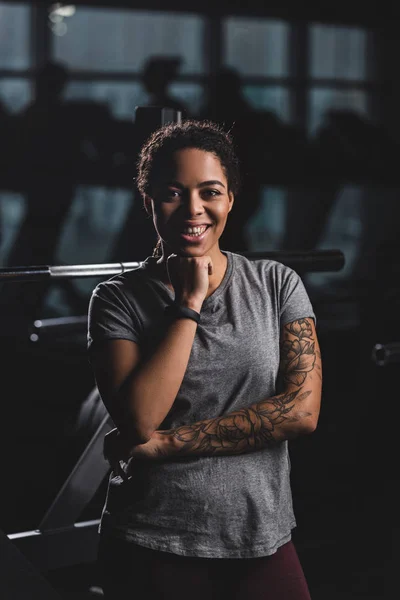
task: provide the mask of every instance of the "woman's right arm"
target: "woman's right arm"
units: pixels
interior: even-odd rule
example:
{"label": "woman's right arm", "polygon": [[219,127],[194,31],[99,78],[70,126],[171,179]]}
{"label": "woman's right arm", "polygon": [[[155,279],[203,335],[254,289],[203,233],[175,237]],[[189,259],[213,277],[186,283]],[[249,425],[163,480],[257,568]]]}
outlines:
{"label": "woman's right arm", "polygon": [[[194,320],[187,318],[179,318],[169,324],[159,344],[149,358],[142,359],[139,346],[135,342],[122,339],[108,340],[91,353],[91,361],[97,386],[101,397],[110,415],[123,437],[133,445],[146,443],[161,424],[172,407],[184,377],[188,364],[197,326]],[[168,273],[175,292],[175,297],[179,304],[200,312],[209,284],[209,277],[213,269],[212,262],[209,256],[188,258],[172,255],[168,259]]]}
{"label": "woman's right arm", "polygon": [[[123,436],[134,444],[146,443],[165,418],[172,406],[180,387],[186,371],[198,323],[193,320],[184,318],[173,320],[168,327],[165,335],[152,355],[146,362],[142,362],[139,345],[131,341],[120,339],[107,341],[91,355],[91,360],[97,386],[102,399],[115,424]],[[199,312],[201,307],[186,304],[188,307]]]}

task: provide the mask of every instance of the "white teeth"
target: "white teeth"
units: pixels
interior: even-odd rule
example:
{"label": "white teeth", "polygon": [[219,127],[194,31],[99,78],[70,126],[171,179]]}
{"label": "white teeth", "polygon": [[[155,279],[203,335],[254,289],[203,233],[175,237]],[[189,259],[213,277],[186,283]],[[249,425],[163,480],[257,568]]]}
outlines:
{"label": "white teeth", "polygon": [[199,235],[203,233],[207,228],[207,226],[203,226],[205,227],[188,227],[184,229],[183,233],[186,234],[194,234]]}

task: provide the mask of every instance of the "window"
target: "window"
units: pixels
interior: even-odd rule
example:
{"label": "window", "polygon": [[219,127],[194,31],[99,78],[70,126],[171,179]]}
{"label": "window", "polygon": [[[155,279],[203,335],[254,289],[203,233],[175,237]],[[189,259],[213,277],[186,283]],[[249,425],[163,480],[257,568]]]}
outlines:
{"label": "window", "polygon": [[[251,106],[258,110],[265,110],[274,112],[282,120],[290,121],[290,93],[287,79],[290,75],[289,66],[289,38],[290,28],[289,24],[279,20],[259,19],[253,19],[238,17],[229,17],[223,20],[223,44],[222,61],[224,65],[235,70],[242,79],[244,96]],[[284,78],[286,85],[279,85]]]}
{"label": "window", "polygon": [[31,98],[31,82],[25,71],[32,66],[32,58],[30,50],[30,20],[31,10],[28,4],[13,3],[9,4],[0,2],[0,109],[5,112],[14,113],[18,112],[27,105]]}
{"label": "window", "polygon": [[142,70],[148,58],[157,56],[181,59],[176,79],[169,88],[170,94],[190,108],[190,113],[198,113],[204,103],[204,85],[202,78],[206,71],[206,62],[203,50],[205,31],[205,18],[192,14],[103,9],[78,7],[72,16],[64,19],[65,26],[57,36],[57,28],[52,38],[53,58],[64,63],[70,69],[70,82],[65,94],[68,99],[87,99],[105,101],[116,118],[134,118],[135,106],[148,103],[148,94],[142,82]]}
{"label": "window", "polygon": [[371,113],[371,88],[370,84],[374,79],[374,74],[371,67],[372,43],[372,34],[363,29],[352,27],[342,27],[331,25],[311,24],[309,28],[309,40],[310,54],[308,67],[310,80],[308,95],[308,127],[312,135],[322,123],[325,113],[330,109],[345,109],[354,111],[363,116],[374,117]]}
{"label": "window", "polygon": [[341,27],[330,25],[321,25],[315,24],[310,26],[310,46],[311,50],[310,71],[311,78],[325,78],[363,82],[369,79],[368,48],[370,40],[367,31],[351,27]]}
{"label": "window", "polygon": [[264,19],[249,19],[237,17],[230,17],[225,20],[223,30],[225,43],[223,60],[227,66],[235,68],[242,76],[249,77],[253,76],[268,77],[281,77],[289,75],[289,64],[288,43],[289,25],[282,21],[276,21]]}
{"label": "window", "polygon": [[100,81],[83,81],[71,80],[65,91],[65,100],[88,100],[102,103],[107,105],[114,117],[118,119],[128,119],[133,120],[135,115],[135,107],[143,103],[146,99],[146,95],[140,84],[137,82],[130,83],[126,82]]}
{"label": "window", "polygon": [[15,77],[6,77],[0,80],[0,103],[5,111],[11,114],[18,113],[26,107],[32,99],[32,89],[31,82],[27,78]]}
{"label": "window", "polygon": [[327,286],[332,285],[339,280],[342,281],[350,278],[353,274],[353,270],[357,256],[363,233],[360,220],[364,198],[364,190],[359,186],[347,185],[337,193],[337,197],[321,236],[321,241],[318,245],[318,250],[331,249],[335,248],[341,250],[345,256],[345,265],[339,272],[327,273],[310,273],[307,277],[307,281],[315,286]]}
{"label": "window", "polygon": [[[364,119],[373,121],[378,117],[372,111],[379,89],[373,68],[374,40],[372,32],[358,27],[346,27],[313,23],[308,26],[309,41],[308,88],[307,92],[308,118],[308,131],[311,136],[317,135],[319,127],[324,124],[324,117],[330,109],[350,111]],[[365,226],[364,207],[369,203],[365,188],[360,181],[350,182],[337,191],[332,209],[326,217],[326,224],[317,249],[332,248],[340,248],[345,255],[345,267],[337,274],[310,274],[307,280],[317,286],[330,286],[332,282],[353,277],[360,246],[366,234],[361,228]]]}
{"label": "window", "polygon": [[361,116],[368,117],[368,105],[366,92],[358,89],[349,90],[345,90],[330,88],[327,89],[313,88],[309,91],[309,130],[311,134],[315,133],[324,120],[324,116],[329,109],[342,109],[354,111]]}
{"label": "window", "polygon": [[[27,4],[14,2],[10,3],[0,2],[0,118],[16,114],[22,110],[31,100],[31,81],[27,71],[32,65],[32,56],[30,50],[31,7]],[[0,226],[1,230],[0,249],[0,263],[4,264],[8,253],[25,213],[25,202],[24,197],[20,190],[4,189],[0,187]],[[7,142],[4,135],[1,139],[1,151]]]}
{"label": "window", "polygon": [[13,3],[11,4],[0,2],[0,69],[25,69],[31,66],[30,45],[30,7],[26,4]]}
{"label": "window", "polygon": [[284,218],[286,206],[286,191],[284,187],[270,186],[265,186],[262,193],[258,209],[246,225],[245,229],[246,239],[249,251],[254,252],[258,252],[275,251],[280,249],[280,244],[284,231]]}
{"label": "window", "polygon": [[288,88],[281,86],[243,85],[243,92],[245,97],[253,108],[257,110],[264,110],[271,111],[277,115],[282,121],[290,121],[290,92]]}
{"label": "window", "polygon": [[152,56],[177,56],[182,57],[181,75],[202,74],[205,70],[202,48],[203,39],[204,19],[195,15],[163,12],[151,12],[78,7],[75,13],[70,17],[65,19],[66,29],[64,34],[53,37],[53,54],[55,59],[62,61],[71,69],[99,72],[114,72],[138,74],[146,60]]}

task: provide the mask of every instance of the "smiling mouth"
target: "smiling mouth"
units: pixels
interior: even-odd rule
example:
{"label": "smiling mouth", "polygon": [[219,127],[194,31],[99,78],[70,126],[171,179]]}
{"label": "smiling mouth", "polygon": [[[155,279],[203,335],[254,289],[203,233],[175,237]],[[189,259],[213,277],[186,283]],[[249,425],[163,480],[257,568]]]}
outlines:
{"label": "smiling mouth", "polygon": [[187,241],[200,241],[203,239],[211,225],[206,225],[208,226],[191,227],[186,228],[180,233],[180,237]]}
{"label": "smiling mouth", "polygon": [[194,237],[202,235],[207,229],[208,229],[209,225],[203,225],[205,226],[189,227],[185,228],[182,232],[183,235],[193,236]]}

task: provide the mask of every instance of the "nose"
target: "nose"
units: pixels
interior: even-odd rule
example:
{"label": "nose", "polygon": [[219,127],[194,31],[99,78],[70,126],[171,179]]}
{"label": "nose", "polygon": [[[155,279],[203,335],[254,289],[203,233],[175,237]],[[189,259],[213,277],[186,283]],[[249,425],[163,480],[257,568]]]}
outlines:
{"label": "nose", "polygon": [[185,211],[188,215],[192,216],[201,215],[204,211],[203,200],[201,196],[197,190],[188,192],[186,196],[185,201]]}

